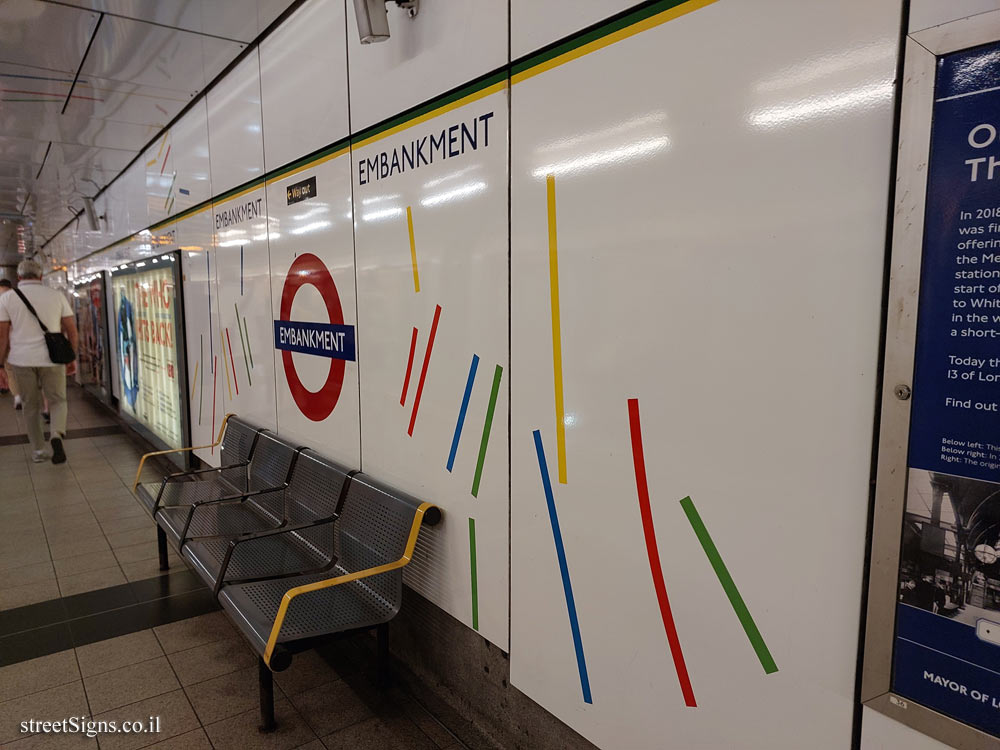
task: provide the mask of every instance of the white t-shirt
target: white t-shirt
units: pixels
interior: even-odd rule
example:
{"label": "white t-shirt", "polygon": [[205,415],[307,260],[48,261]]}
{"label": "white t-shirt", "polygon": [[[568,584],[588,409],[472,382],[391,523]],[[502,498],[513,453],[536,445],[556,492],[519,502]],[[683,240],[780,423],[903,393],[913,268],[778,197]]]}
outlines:
{"label": "white t-shirt", "polygon": [[[53,366],[41,327],[16,293],[11,291],[0,295],[0,322],[10,321],[10,347],[8,362],[14,366],[29,367]],[[61,328],[61,318],[74,315],[63,292],[42,285],[40,281],[27,279],[20,282],[18,288],[30,302],[50,332],[59,332]]]}

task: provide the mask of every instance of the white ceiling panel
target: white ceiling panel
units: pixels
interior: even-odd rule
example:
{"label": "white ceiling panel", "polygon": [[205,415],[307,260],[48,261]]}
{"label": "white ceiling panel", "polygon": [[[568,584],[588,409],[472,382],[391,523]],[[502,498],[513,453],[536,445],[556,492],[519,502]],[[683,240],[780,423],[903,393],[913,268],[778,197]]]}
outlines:
{"label": "white ceiling panel", "polygon": [[82,69],[83,75],[192,93],[200,90],[246,45],[230,41],[114,16],[107,16],[99,29],[92,48]]}
{"label": "white ceiling panel", "polygon": [[31,138],[19,138],[9,136],[5,133],[0,139],[0,161],[7,162],[33,163],[40,164],[44,155],[47,144]]}
{"label": "white ceiling panel", "polygon": [[[293,0],[0,0],[0,213],[23,213],[23,227],[37,227],[36,238],[49,239],[81,208],[83,198],[107,190],[97,200],[106,206],[107,227],[82,242],[59,240],[60,253],[119,238],[139,224],[211,196],[206,101],[173,127],[174,134],[164,130]],[[238,140],[260,141],[259,82],[252,97],[240,73],[234,105],[251,120],[226,122]],[[162,138],[189,153],[164,153],[162,165],[137,161],[127,181],[119,175],[144,148]],[[219,104],[232,100],[231,92],[216,97]],[[213,140],[225,137],[226,127],[220,127]],[[151,181],[153,201],[146,201]],[[256,163],[250,172],[261,172]]]}
{"label": "white ceiling panel", "polygon": [[55,71],[75,73],[99,16],[95,13],[59,5],[45,3],[38,0],[8,0],[0,5],[0,61],[30,65]]}
{"label": "white ceiling panel", "polygon": [[90,10],[102,11],[119,16],[156,23],[206,35],[213,35],[236,41],[250,42],[290,4],[291,0],[62,0],[71,5]]}
{"label": "white ceiling panel", "polygon": [[137,151],[153,137],[159,129],[155,126],[126,123],[95,118],[60,116],[61,103],[5,103],[0,113],[0,130],[4,135],[22,138],[37,138],[42,140],[93,146],[130,149]]}
{"label": "white ceiling panel", "polygon": [[[194,94],[166,89],[91,77],[87,85],[78,84],[74,92],[74,98],[66,109],[67,114],[85,113],[89,117],[93,117],[137,124],[154,125],[161,129],[181,111],[193,98]],[[76,94],[85,94],[88,98],[76,98]]]}

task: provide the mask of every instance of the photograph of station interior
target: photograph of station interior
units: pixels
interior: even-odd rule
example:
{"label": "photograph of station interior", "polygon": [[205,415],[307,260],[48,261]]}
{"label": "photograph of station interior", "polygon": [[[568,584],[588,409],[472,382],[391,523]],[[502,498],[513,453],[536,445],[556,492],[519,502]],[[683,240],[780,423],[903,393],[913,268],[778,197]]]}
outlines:
{"label": "photograph of station interior", "polygon": [[[861,689],[874,485],[893,228],[899,225],[896,150],[905,129],[904,56],[947,26],[983,45],[1000,39],[998,0],[388,0],[0,0],[0,275],[15,282],[20,261],[37,259],[46,285],[68,295],[81,333],[77,372],[68,376],[67,463],[35,462],[13,394],[0,395],[0,748],[499,748],[921,750],[1000,747],[996,734],[951,735],[865,705]],[[977,605],[992,608],[1000,584],[956,551],[961,519],[936,493],[907,506],[903,595],[938,612],[932,581],[910,594],[922,565],[978,584]],[[914,534],[940,524],[937,564]]]}

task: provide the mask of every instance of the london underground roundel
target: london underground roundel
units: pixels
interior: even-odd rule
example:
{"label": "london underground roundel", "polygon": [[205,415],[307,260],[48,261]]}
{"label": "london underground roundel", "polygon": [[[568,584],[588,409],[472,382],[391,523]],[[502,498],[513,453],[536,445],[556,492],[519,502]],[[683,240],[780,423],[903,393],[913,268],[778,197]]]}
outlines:
{"label": "london underground roundel", "polygon": [[[342,306],[336,285],[330,272],[322,261],[315,254],[305,253],[296,257],[287,274],[281,296],[279,319],[274,321],[275,350],[281,350],[283,367],[291,395],[302,414],[312,421],[322,421],[330,415],[338,402],[342,389],[347,361],[356,361],[355,327],[345,324]],[[292,306],[297,293],[304,285],[313,285],[325,301],[328,322],[291,321]],[[330,359],[328,374],[325,381],[318,391],[310,391],[301,383],[292,356],[294,352]]]}

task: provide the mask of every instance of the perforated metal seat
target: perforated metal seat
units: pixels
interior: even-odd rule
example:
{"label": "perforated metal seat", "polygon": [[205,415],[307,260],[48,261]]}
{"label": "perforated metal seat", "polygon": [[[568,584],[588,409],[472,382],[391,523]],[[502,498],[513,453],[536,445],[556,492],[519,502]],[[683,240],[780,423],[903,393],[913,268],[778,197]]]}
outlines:
{"label": "perforated metal seat", "polygon": [[220,467],[171,474],[158,483],[143,483],[136,487],[136,496],[151,515],[161,506],[188,505],[247,492],[247,468],[253,453],[260,429],[231,414],[226,421],[220,451]]}
{"label": "perforated metal seat", "polygon": [[[246,487],[225,495],[211,496],[203,500],[159,508],[155,516],[157,523],[175,547],[180,548],[190,519],[192,525],[196,520],[201,535],[223,533],[231,535],[272,528],[281,523],[285,515],[283,491],[287,485],[299,448],[275,435],[265,430],[258,433],[250,462]],[[185,482],[177,485],[198,484],[202,482]]]}
{"label": "perforated metal seat", "polygon": [[[182,549],[183,556],[209,585],[216,586],[225,566],[225,579],[235,580],[302,573],[330,567],[334,552],[334,522],[353,473],[307,449],[299,454],[283,497],[283,511],[277,514],[273,506],[259,509],[254,500],[235,506],[227,504],[196,509]],[[253,534],[280,525],[271,536],[258,537]],[[225,560],[229,546],[233,547],[229,561]],[[230,538],[244,535],[235,541]]]}
{"label": "perforated metal seat", "polygon": [[[276,664],[272,659],[275,649],[294,642],[361,628],[368,628],[388,622],[399,611],[402,595],[402,569],[409,561],[422,520],[432,525],[441,517],[437,508],[391,488],[363,474],[356,474],[351,481],[335,528],[334,551],[338,562],[329,573],[312,574],[274,580],[224,585],[219,594],[219,602],[253,646],[274,670],[287,665],[283,659]],[[280,612],[281,600],[287,593],[292,599],[283,617]],[[275,630],[274,643],[269,643]]]}

